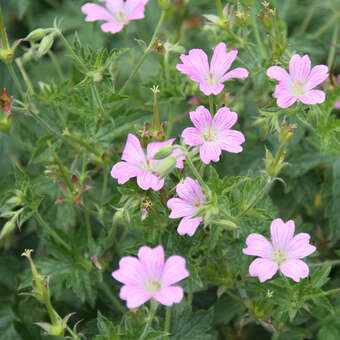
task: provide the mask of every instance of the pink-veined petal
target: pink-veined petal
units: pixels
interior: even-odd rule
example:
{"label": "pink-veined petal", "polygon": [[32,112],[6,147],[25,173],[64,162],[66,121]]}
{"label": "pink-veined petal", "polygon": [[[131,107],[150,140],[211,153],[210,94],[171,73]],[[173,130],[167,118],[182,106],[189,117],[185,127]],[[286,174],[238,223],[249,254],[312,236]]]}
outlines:
{"label": "pink-veined petal", "polygon": [[210,66],[210,72],[215,75],[216,79],[220,79],[228,70],[235,59],[239,51],[235,50],[231,51],[227,53],[226,47],[225,43],[221,42],[215,47]]}
{"label": "pink-veined petal", "polygon": [[195,146],[203,144],[204,141],[201,134],[198,129],[191,127],[184,129],[181,136],[184,139],[184,143],[191,146]]}
{"label": "pink-veined petal", "polygon": [[220,82],[224,82],[230,79],[235,78],[243,79],[248,77],[249,73],[245,68],[238,67],[225,74],[220,80]]}
{"label": "pink-veined petal", "polygon": [[292,56],[289,63],[289,71],[290,77],[294,80],[296,79],[296,75],[300,73],[299,72],[301,57],[297,54],[296,54]]}
{"label": "pink-veined petal", "polygon": [[252,277],[258,277],[260,282],[263,282],[267,280],[272,278],[274,276],[278,269],[278,265],[275,263],[267,259],[261,258],[257,258],[251,263],[249,268],[249,272]]}
{"label": "pink-veined petal", "polygon": [[203,163],[208,164],[210,163],[210,161],[218,162],[221,154],[221,148],[218,142],[205,142],[200,148],[200,157]]}
{"label": "pink-veined petal", "polygon": [[277,105],[282,108],[286,108],[290,106],[296,102],[297,98],[285,87],[280,84],[277,84],[275,88],[274,97],[278,98],[277,99]]}
{"label": "pink-veined petal", "polygon": [[217,130],[225,130],[229,129],[237,122],[238,116],[236,112],[229,111],[231,110],[227,107],[223,107],[218,110],[213,119],[212,126]]}
{"label": "pink-veined petal", "polygon": [[186,177],[183,183],[179,183],[176,188],[176,191],[180,198],[185,200],[185,201],[190,203],[193,206],[199,203],[205,202],[205,199],[201,188],[197,180],[193,180],[192,178],[188,177]]}
{"label": "pink-veined petal", "polygon": [[100,20],[112,22],[113,18],[111,14],[103,7],[99,5],[92,3],[87,3],[81,7],[81,11],[86,15],[85,21],[89,21],[88,22]]}
{"label": "pink-veined petal", "polygon": [[140,169],[136,166],[127,162],[121,161],[123,162],[119,162],[114,165],[111,171],[111,176],[116,179],[118,180],[118,184],[122,184],[126,183],[129,179],[137,176],[140,171]]}
{"label": "pink-veined petal", "polygon": [[329,77],[328,68],[326,65],[316,65],[318,66],[314,66],[311,71],[307,80],[307,90],[308,90],[312,89],[320,84]]}
{"label": "pink-veined petal", "polygon": [[309,243],[310,237],[310,235],[306,233],[300,233],[296,235],[295,235],[289,243],[287,249],[287,253],[288,257],[295,258],[303,258],[313,253],[316,249],[317,248]]}
{"label": "pink-veined petal", "polygon": [[221,133],[218,140],[218,143],[221,148],[222,149],[228,151],[228,152],[237,153],[241,152],[243,149],[241,145],[241,144],[245,142],[245,138],[243,134],[241,132],[234,130],[228,130],[228,131]]}
{"label": "pink-veined petal", "polygon": [[125,3],[125,10],[128,16],[127,20],[135,20],[142,19],[144,18],[145,6],[148,2],[150,0],[127,0]]}
{"label": "pink-veined petal", "polygon": [[201,132],[207,127],[211,125],[212,119],[211,115],[208,109],[201,105],[202,106],[197,107],[195,111],[190,112],[190,118],[194,125],[198,130],[200,132]]}
{"label": "pink-veined petal", "polygon": [[295,59],[292,63],[292,68],[295,72],[290,72],[290,77],[292,81],[299,80],[305,83],[310,73],[311,69],[311,63],[310,59],[308,55],[304,55],[302,58],[298,59],[298,58],[294,56],[296,58]]}
{"label": "pink-veined petal", "polygon": [[266,72],[267,76],[271,79],[279,81],[285,81],[289,76],[288,72],[283,68],[279,66],[272,66],[268,68]]}
{"label": "pink-veined petal", "polygon": [[169,218],[178,218],[188,216],[192,216],[195,214],[195,210],[193,206],[189,203],[180,198],[171,198],[167,203],[168,208],[172,210],[169,216]]}
{"label": "pink-veined petal", "polygon": [[273,252],[273,248],[271,243],[263,236],[257,233],[253,233],[248,236],[246,240],[247,248],[243,248],[243,253],[247,255],[259,256],[263,258],[269,258],[272,256]]}
{"label": "pink-veined petal", "polygon": [[118,23],[112,22],[108,22],[101,25],[101,30],[102,28],[103,32],[109,32],[113,34],[120,32],[123,28],[125,24],[126,23]]}
{"label": "pink-veined petal", "polygon": [[160,245],[154,248],[150,248],[146,246],[141,247],[138,252],[138,257],[141,263],[144,267],[147,273],[147,278],[151,280],[159,281],[161,279],[164,265],[164,252],[163,247]]}
{"label": "pink-veined petal", "polygon": [[278,219],[273,220],[270,227],[271,239],[272,239],[273,247],[275,250],[286,251],[287,248],[289,243],[293,237],[295,229],[295,225],[293,220],[290,220],[285,223],[282,219],[278,218]]}
{"label": "pink-veined petal", "polygon": [[[178,157],[176,161],[176,168],[182,168],[180,169],[184,168],[184,164],[183,161],[185,160],[185,156],[184,155],[179,157]],[[184,153],[183,152],[181,149],[175,149],[171,154],[171,156],[176,156]]]}
{"label": "pink-veined petal", "polygon": [[178,226],[177,231],[180,235],[184,235],[186,234],[190,236],[193,236],[197,229],[199,225],[202,221],[203,220],[202,217],[197,217],[193,218],[187,217],[183,217]]}
{"label": "pink-veined petal", "polygon": [[164,265],[162,279],[162,285],[166,287],[178,282],[189,276],[189,272],[186,268],[186,262],[184,258],[175,254],[167,259]]}
{"label": "pink-veined petal", "polygon": [[324,102],[326,98],[325,92],[320,90],[310,90],[303,95],[298,97],[299,100],[305,104],[319,104]]}
{"label": "pink-veined petal", "polygon": [[145,281],[146,277],[146,272],[144,267],[140,261],[135,257],[130,256],[126,256],[121,259],[119,263],[119,269],[113,272],[112,273],[113,278],[122,283],[127,285],[131,285],[138,286],[142,287]]}
{"label": "pink-veined petal", "polygon": [[220,83],[216,84],[212,84],[205,82],[200,82],[200,89],[204,94],[208,96],[212,94],[217,95],[223,90],[224,86],[224,85]]}
{"label": "pink-veined petal", "polygon": [[152,295],[149,293],[144,289],[140,287],[127,285],[125,285],[121,288],[120,293],[120,298],[127,301],[127,306],[129,309],[136,308],[140,306],[152,298]]}
{"label": "pink-veined petal", "polygon": [[290,259],[281,264],[280,266],[280,270],[284,275],[293,279],[294,281],[299,282],[301,278],[306,278],[309,274],[309,269],[308,265],[304,262],[298,259]]}
{"label": "pink-veined petal", "polygon": [[138,186],[144,190],[152,189],[156,191],[160,190],[163,187],[164,183],[164,178],[160,180],[158,176],[159,175],[152,174],[151,172],[147,171],[140,170],[137,175],[137,182]]}
{"label": "pink-veined petal", "polygon": [[160,291],[156,292],[153,294],[153,298],[155,299],[162,304],[167,306],[171,306],[174,303],[178,303],[182,300],[184,295],[183,288],[178,286],[170,286],[165,288]]}
{"label": "pink-veined petal", "polygon": [[124,0],[103,0],[105,1],[99,0],[106,3],[106,6],[109,11],[114,14],[117,14],[121,12],[121,13],[125,13],[124,4]]}
{"label": "pink-veined petal", "polygon": [[132,164],[139,165],[145,163],[145,155],[140,143],[140,142],[137,137],[132,134],[129,133],[127,139],[122,155],[122,160],[126,161]]}

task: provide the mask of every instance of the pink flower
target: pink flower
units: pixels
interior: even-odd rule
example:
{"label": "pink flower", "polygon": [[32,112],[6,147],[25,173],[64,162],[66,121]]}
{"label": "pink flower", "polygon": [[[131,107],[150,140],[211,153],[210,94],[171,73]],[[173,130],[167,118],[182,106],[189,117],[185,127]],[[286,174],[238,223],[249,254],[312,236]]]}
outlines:
{"label": "pink flower", "polygon": [[89,22],[90,21],[98,21],[96,20],[107,21],[101,25],[101,29],[105,32],[118,33],[130,20],[144,19],[144,14],[145,6],[149,0],[98,0],[105,3],[105,8],[101,6],[94,3],[87,3],[83,5],[81,9],[83,13],[87,15],[85,20]]}
{"label": "pink flower", "polygon": [[299,260],[313,253],[317,248],[309,244],[310,235],[306,233],[300,233],[294,236],[295,226],[294,221],[290,220],[285,223],[280,219],[276,219],[272,221],[270,230],[271,234],[272,244],[266,238],[259,234],[253,233],[248,236],[246,241],[247,247],[242,250],[244,254],[256,256],[261,256],[251,263],[249,269],[250,276],[258,276],[261,283],[273,277],[278,269],[286,276],[291,278],[298,283],[301,278],[306,278],[309,274],[309,268],[306,263]]}
{"label": "pink flower", "polygon": [[223,107],[219,109],[212,119],[210,112],[203,106],[199,106],[196,110],[190,113],[190,117],[195,127],[186,128],[181,135],[184,140],[184,143],[191,146],[200,146],[200,158],[205,164],[209,164],[211,161],[218,162],[221,154],[221,149],[234,153],[239,153],[244,149],[240,146],[245,140],[244,135],[238,131],[229,129],[236,123],[238,117],[237,113],[231,112],[229,108]]}
{"label": "pink flower", "polygon": [[211,94],[218,95],[224,88],[223,82],[224,82],[232,78],[240,78],[242,79],[247,77],[249,73],[245,68],[236,68],[227,73],[228,70],[238,54],[238,50],[233,50],[227,53],[225,44],[221,41],[216,47],[209,67],[208,58],[204,51],[200,49],[193,49],[189,51],[189,55],[182,54],[180,58],[183,64],[177,64],[176,67],[181,73],[188,75],[190,79],[199,83],[200,83],[200,89],[206,96]]}
{"label": "pink flower", "polygon": [[199,208],[205,203],[205,198],[203,194],[202,190],[197,180],[187,177],[184,182],[177,185],[176,190],[179,198],[171,198],[167,203],[168,208],[172,210],[169,216],[171,218],[178,218],[183,217],[179,225],[177,230],[180,235],[188,234],[189,236],[193,236],[202,220],[202,216],[194,217],[197,213]]}
{"label": "pink flower", "polygon": [[163,247],[159,245],[153,249],[146,246],[141,247],[138,252],[138,258],[130,256],[123,257],[119,263],[119,269],[112,273],[113,278],[124,284],[120,291],[120,298],[127,301],[127,308],[137,308],[152,298],[164,305],[170,306],[174,303],[179,303],[182,299],[184,295],[182,287],[178,286],[172,286],[173,284],[179,282],[190,275],[185,266],[185,259],[180,256],[174,255],[170,257],[164,262],[164,252]]}
{"label": "pink flower", "polygon": [[[144,190],[147,190],[151,188],[156,191],[160,190],[164,184],[164,178],[159,179],[159,173],[157,173],[157,167],[161,164],[163,160],[156,160],[152,158],[160,149],[166,146],[170,146],[174,142],[175,138],[162,142],[152,142],[147,145],[147,153],[145,154],[137,137],[132,134],[128,134],[128,136],[126,144],[122,154],[122,161],[115,164],[111,171],[111,176],[116,179],[117,179],[119,184],[125,184],[130,178],[137,177],[137,185]],[[176,165],[177,168],[183,168],[183,162],[184,156],[177,158]],[[175,156],[183,152],[179,149],[177,149],[172,152],[170,156]]]}
{"label": "pink flower", "polygon": [[[340,97],[339,100],[335,103],[334,108],[336,109],[340,109]],[[340,84],[340,76],[339,74],[337,78],[338,84],[339,86]]]}
{"label": "pink flower", "polygon": [[311,62],[308,55],[304,55],[302,58],[296,54],[290,59],[289,68],[289,75],[286,70],[279,66],[273,66],[268,69],[266,73],[269,78],[279,81],[275,88],[274,97],[277,98],[277,105],[282,108],[286,108],[290,106],[298,100],[305,104],[318,104],[325,101],[325,93],[320,90],[313,90],[313,88],[322,83],[328,76],[328,67],[324,65],[317,65],[311,69]]}

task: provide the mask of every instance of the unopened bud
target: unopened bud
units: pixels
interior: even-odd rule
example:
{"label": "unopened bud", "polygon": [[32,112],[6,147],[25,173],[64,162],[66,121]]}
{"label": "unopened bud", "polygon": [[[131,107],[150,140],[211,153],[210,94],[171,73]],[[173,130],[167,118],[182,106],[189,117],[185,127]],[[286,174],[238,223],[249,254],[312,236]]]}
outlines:
{"label": "unopened bud", "polygon": [[45,29],[39,28],[34,30],[24,39],[24,40],[32,42],[42,39],[46,34],[50,32],[51,29]]}
{"label": "unopened bud", "polygon": [[39,58],[40,57],[46,54],[51,48],[54,42],[54,35],[52,34],[50,34],[46,36],[41,40],[38,51]]}
{"label": "unopened bud", "polygon": [[159,7],[163,10],[166,10],[169,6],[170,4],[170,0],[158,0]]}
{"label": "unopened bud", "polygon": [[153,156],[153,160],[154,159],[158,160],[163,159],[168,156],[173,152],[174,148],[174,146],[166,146],[162,148]]}
{"label": "unopened bud", "polygon": [[285,123],[283,123],[281,127],[281,129],[279,139],[281,144],[285,144],[289,143],[293,136],[293,131],[296,127],[296,125],[294,124],[288,125]]}
{"label": "unopened bud", "polygon": [[174,170],[176,166],[176,162],[177,158],[173,156],[171,156],[166,158],[157,166],[156,171],[160,176],[160,179],[165,177],[166,176]]}
{"label": "unopened bud", "polygon": [[6,63],[10,63],[12,61],[13,57],[13,50],[9,48],[0,48],[0,60]]}

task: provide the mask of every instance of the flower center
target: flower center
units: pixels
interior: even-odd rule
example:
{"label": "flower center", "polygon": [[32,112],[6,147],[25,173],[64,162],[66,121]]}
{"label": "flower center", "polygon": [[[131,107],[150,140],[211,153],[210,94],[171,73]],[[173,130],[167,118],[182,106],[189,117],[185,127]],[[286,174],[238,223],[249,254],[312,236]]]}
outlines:
{"label": "flower center", "polygon": [[119,11],[119,12],[115,14],[115,19],[119,22],[125,22],[127,18],[126,13],[123,10]]}
{"label": "flower center", "polygon": [[204,130],[203,135],[203,137],[205,141],[206,142],[215,141],[217,136],[215,131],[211,128],[213,127],[208,127]]}
{"label": "flower center", "polygon": [[209,73],[210,74],[205,77],[205,81],[210,84],[215,84],[217,83],[216,78],[214,73],[210,71]]}
{"label": "flower center", "polygon": [[145,286],[146,290],[151,294],[155,293],[156,292],[161,290],[161,285],[159,281],[153,280],[147,280]]}
{"label": "flower center", "polygon": [[298,80],[294,81],[291,87],[291,92],[292,92],[294,96],[299,96],[303,95],[306,91],[305,89],[305,85],[301,80]]}
{"label": "flower center", "polygon": [[280,265],[287,260],[286,256],[279,250],[275,250],[273,254],[271,260],[272,258],[272,261],[279,265]]}

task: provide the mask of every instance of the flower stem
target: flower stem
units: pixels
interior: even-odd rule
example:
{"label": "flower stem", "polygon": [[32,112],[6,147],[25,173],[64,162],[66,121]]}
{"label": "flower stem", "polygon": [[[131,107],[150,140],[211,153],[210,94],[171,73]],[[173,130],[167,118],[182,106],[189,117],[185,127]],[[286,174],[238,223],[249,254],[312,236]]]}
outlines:
{"label": "flower stem", "polygon": [[192,278],[190,275],[188,278],[188,302],[190,307],[192,307],[193,296],[192,283]]}
{"label": "flower stem", "polygon": [[124,314],[126,311],[126,310],[121,304],[115,296],[114,296],[109,288],[105,282],[98,279],[100,285],[102,289],[110,299],[117,308]]}
{"label": "flower stem", "polygon": [[193,163],[190,154],[189,156],[189,152],[185,152],[185,155],[187,163],[191,169],[194,175],[197,179],[202,187],[202,188],[206,188],[206,184],[204,183],[203,179]]}
{"label": "flower stem", "polygon": [[96,84],[94,83],[90,85],[90,87],[92,91],[94,97],[98,107],[99,107],[102,113],[105,118],[107,115],[101,99],[99,95],[98,89]]}
{"label": "flower stem", "polygon": [[334,29],[332,37],[331,46],[329,52],[327,63],[329,69],[332,69],[332,65],[334,61],[336,50],[337,43],[339,30],[339,22],[337,21],[334,26]]}
{"label": "flower stem", "polygon": [[307,296],[306,298],[311,298],[321,296],[330,295],[340,293],[340,288],[337,288],[333,289],[323,292],[316,294],[312,294]]}
{"label": "flower stem", "polygon": [[62,70],[59,63],[58,62],[58,61],[54,54],[50,49],[47,53],[51,60],[54,65],[58,75],[63,82],[65,80],[64,76],[62,72]]}
{"label": "flower stem", "polygon": [[106,194],[108,179],[108,171],[106,163],[104,166],[104,178],[102,191],[101,200],[101,205],[103,206]]}
{"label": "flower stem", "polygon": [[129,77],[119,92],[119,94],[123,94],[123,93],[129,84],[132,79],[133,79],[140,67],[143,63],[147,56],[151,53],[153,45],[157,35],[165,16],[166,10],[162,10],[160,18],[148,47],[145,49],[144,53],[141,57],[135,68],[131,73]]}
{"label": "flower stem", "polygon": [[35,210],[34,215],[38,221],[48,232],[54,239],[66,249],[70,252],[71,252],[72,248],[53,230],[44,220],[41,216],[37,210],[36,212]]}
{"label": "flower stem", "polygon": [[7,66],[12,77],[21,96],[22,97],[24,97],[25,93],[22,86],[13,68],[12,63],[7,63]]}
{"label": "flower stem", "polygon": [[[165,332],[169,333],[170,328],[171,312],[172,307],[170,306],[168,306],[166,310],[165,328]],[[169,338],[167,334],[164,338],[164,340],[168,340]]]}
{"label": "flower stem", "polygon": [[262,59],[265,59],[266,57],[266,53],[264,48],[262,42],[257,25],[256,18],[254,11],[254,7],[253,10],[251,12],[251,22],[255,36],[256,41],[261,55]]}
{"label": "flower stem", "polygon": [[328,264],[333,265],[340,265],[340,260],[332,260],[328,261],[316,263],[312,263],[308,265],[312,266],[317,266],[330,265]]}
{"label": "flower stem", "polygon": [[147,318],[147,322],[142,334],[141,335],[139,338],[139,340],[143,340],[147,334],[151,325],[152,321],[158,306],[158,303],[152,299],[151,302],[151,306],[149,314]]}
{"label": "flower stem", "polygon": [[86,227],[87,231],[88,245],[91,255],[93,255],[95,252],[94,240],[93,238],[91,225],[88,211],[85,208],[85,219]]}
{"label": "flower stem", "polygon": [[214,116],[215,112],[214,111],[213,95],[211,94],[209,97],[209,107],[211,115]]}
{"label": "flower stem", "polygon": [[221,0],[216,0],[216,2],[217,12],[220,18],[223,19],[224,16],[223,13],[222,5]]}
{"label": "flower stem", "polygon": [[3,49],[7,49],[8,47],[7,39],[4,25],[2,13],[1,6],[0,8],[0,31],[2,46]]}
{"label": "flower stem", "polygon": [[16,58],[15,61],[21,73],[22,77],[23,78],[26,85],[28,89],[30,94],[34,94],[34,89],[32,84],[24,68],[21,58]]}

